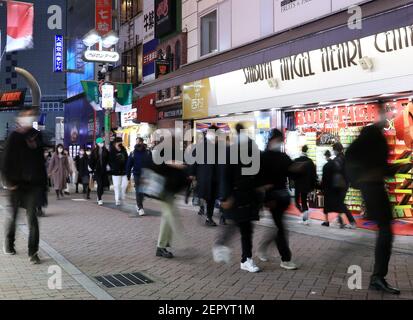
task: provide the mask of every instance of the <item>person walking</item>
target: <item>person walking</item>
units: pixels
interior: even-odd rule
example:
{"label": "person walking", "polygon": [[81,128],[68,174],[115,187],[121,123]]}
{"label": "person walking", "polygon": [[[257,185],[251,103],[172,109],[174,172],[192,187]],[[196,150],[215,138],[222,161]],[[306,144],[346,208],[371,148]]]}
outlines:
{"label": "person walking", "polygon": [[377,223],[378,227],[378,231],[375,249],[375,256],[374,269],[370,281],[370,289],[382,291],[392,294],[400,294],[400,290],[389,285],[385,278],[388,272],[388,267],[391,256],[393,237],[391,225],[392,215],[392,209],[388,194],[385,187],[384,177],[394,175],[397,171],[397,167],[390,167],[388,163],[389,149],[386,138],[383,133],[383,129],[386,123],[386,115],[383,107],[380,111],[381,121],[373,125],[369,126],[363,128],[359,136],[350,146],[345,154],[347,174],[351,183],[354,188],[360,189],[365,205],[368,217]]}
{"label": "person walking", "polygon": [[145,215],[143,204],[144,194],[140,192],[140,181],[142,173],[142,169],[150,165],[151,161],[151,153],[145,146],[143,138],[139,137],[138,136],[134,150],[130,155],[127,166],[127,177],[129,181],[133,173],[136,201],[136,210],[137,214],[141,216]]}
{"label": "person walking", "polygon": [[[235,143],[227,148],[227,163],[219,165],[219,198],[225,219],[231,221],[231,224],[223,228],[216,241],[212,250],[214,262],[229,262],[230,249],[226,246],[234,234],[237,227],[241,235],[241,241],[242,253],[240,266],[241,270],[255,273],[261,270],[254,262],[252,258],[253,240],[253,221],[259,220],[259,214],[260,202],[257,190],[258,186],[257,175],[249,175],[243,174],[243,169],[248,166],[241,161],[240,150],[248,151],[249,155],[259,154],[258,145],[247,136],[244,128],[241,124],[237,124],[236,129],[237,135]],[[237,155],[236,163],[230,160],[230,155]],[[259,158],[252,161],[260,161]]]}
{"label": "person walking", "polygon": [[122,145],[123,141],[121,137],[117,137],[109,153],[109,164],[111,168],[111,171],[114,189],[116,206],[120,206],[126,197],[126,191],[128,184],[127,170],[128,158],[128,154],[125,147]]}
{"label": "person walking", "polygon": [[89,160],[89,165],[93,173],[94,179],[97,183],[97,202],[99,206],[103,205],[103,201],[102,198],[104,193],[104,189],[110,187],[108,175],[108,171],[110,171],[109,160],[109,152],[105,146],[103,138],[96,138],[96,145],[92,152],[91,156]]}
{"label": "person walking", "polygon": [[63,191],[66,187],[68,178],[71,173],[71,170],[67,156],[64,153],[64,149],[63,145],[59,144],[56,148],[56,152],[52,155],[48,169],[48,173],[51,178],[53,186],[56,192],[57,200],[60,200],[64,196]]}
{"label": "person walking", "polygon": [[308,146],[304,145],[302,148],[302,155],[298,158],[294,160],[295,165],[301,167],[301,171],[294,176],[295,196],[295,202],[296,206],[303,214],[302,223],[309,226],[309,215],[308,198],[308,194],[314,190],[318,180],[315,166],[312,160],[307,155],[308,150]]}
{"label": "person walking", "polygon": [[265,193],[264,200],[265,204],[269,209],[278,232],[269,231],[263,238],[259,246],[258,252],[258,256],[261,261],[268,261],[267,251],[270,243],[274,241],[281,257],[280,267],[289,270],[294,270],[298,268],[292,261],[292,255],[289,247],[287,231],[284,224],[283,216],[291,201],[291,197],[287,188],[287,180],[291,175],[290,170],[293,163],[289,156],[282,152],[282,145],[284,141],[284,136],[282,132],[277,129],[273,129],[268,142],[267,148],[262,155],[261,160],[261,165],[259,177],[259,182],[263,187]]}
{"label": "person walking", "polygon": [[[208,226],[213,227],[218,226],[213,219],[213,215],[216,201],[218,197],[218,141],[216,133],[218,128],[212,124],[204,134],[203,139],[199,142],[197,144],[195,148],[195,153],[199,152],[203,152],[203,159],[196,161],[192,168],[192,176],[196,177],[196,194],[198,198],[202,199],[206,206],[206,216],[207,216],[205,224]],[[202,203],[200,211],[203,212]]]}
{"label": "person walking", "polygon": [[2,173],[10,193],[11,212],[8,214],[5,225],[5,238],[3,246],[3,252],[7,255],[16,255],[15,244],[16,222],[18,214],[19,208],[25,208],[27,213],[27,218],[29,231],[28,242],[28,252],[30,264],[38,264],[41,262],[38,255],[39,247],[39,230],[38,219],[36,213],[36,208],[43,205],[43,200],[47,191],[47,174],[43,152],[43,141],[41,133],[33,128],[33,123],[38,119],[38,108],[26,108],[19,112],[17,119],[17,129],[10,134],[6,145],[2,167]]}
{"label": "person walking", "polygon": [[64,191],[64,192],[66,195],[70,195],[70,186],[72,185],[76,185],[76,184],[78,177],[78,173],[77,171],[75,162],[70,153],[68,149],[65,149],[64,152],[65,156],[67,157],[70,169],[70,173],[71,172],[67,179],[66,187]]}
{"label": "person walking", "polygon": [[82,148],[81,148],[78,155],[75,159],[76,168],[78,173],[78,179],[76,183],[76,190],[78,194],[78,185],[81,184],[82,186],[82,191],[86,199],[90,199],[90,189],[89,184],[90,180],[89,163],[89,158],[86,152],[90,152],[90,148],[89,147],[86,151]]}
{"label": "person walking", "polygon": [[[323,168],[323,173],[321,186],[324,194],[324,208],[325,220],[322,224],[322,226],[329,227],[330,224],[328,218],[328,214],[334,212],[339,213],[337,220],[340,228],[348,228],[355,229],[357,225],[354,218],[348,209],[345,203],[345,199],[349,186],[346,176],[345,169],[344,149],[341,143],[338,142],[333,145],[333,151],[335,155],[334,160],[331,160],[331,154],[328,149],[325,154],[327,161]],[[345,214],[350,224],[346,225],[341,217]]]}

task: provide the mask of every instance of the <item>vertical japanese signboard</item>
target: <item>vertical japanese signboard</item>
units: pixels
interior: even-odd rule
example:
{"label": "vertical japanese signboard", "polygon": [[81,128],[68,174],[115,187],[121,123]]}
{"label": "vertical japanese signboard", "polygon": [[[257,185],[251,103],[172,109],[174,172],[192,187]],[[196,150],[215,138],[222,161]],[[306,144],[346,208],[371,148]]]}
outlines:
{"label": "vertical japanese signboard", "polygon": [[143,24],[143,42],[144,44],[154,39],[155,27],[155,20],[154,1],[152,0],[144,0]]}
{"label": "vertical japanese signboard", "polygon": [[155,80],[155,61],[157,57],[157,53],[156,49],[158,45],[159,41],[158,39],[152,39],[151,41],[143,44],[143,78],[142,83],[146,83],[150,81]]}
{"label": "vertical japanese signboard", "polygon": [[112,0],[95,0],[95,28],[98,33],[102,36],[106,34],[112,30]]}
{"label": "vertical japanese signboard", "polygon": [[211,89],[209,79],[202,79],[204,80],[195,81],[184,85],[183,100],[183,119],[191,119],[204,118],[208,116],[209,97],[211,93]]}
{"label": "vertical japanese signboard", "polygon": [[56,72],[63,72],[63,36],[61,35],[57,35],[55,36],[54,55],[54,64],[53,71]]}

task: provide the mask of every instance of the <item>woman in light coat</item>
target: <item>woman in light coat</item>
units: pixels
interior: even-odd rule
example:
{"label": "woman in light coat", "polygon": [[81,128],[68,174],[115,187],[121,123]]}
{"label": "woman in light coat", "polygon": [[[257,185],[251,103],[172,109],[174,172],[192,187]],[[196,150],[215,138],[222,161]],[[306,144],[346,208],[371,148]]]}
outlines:
{"label": "woman in light coat", "polygon": [[69,163],[67,156],[64,154],[64,150],[63,145],[59,144],[56,149],[56,151],[51,158],[50,163],[48,169],[48,174],[51,178],[53,186],[56,192],[57,199],[59,200],[63,195],[63,191],[66,187],[67,179],[72,172]]}

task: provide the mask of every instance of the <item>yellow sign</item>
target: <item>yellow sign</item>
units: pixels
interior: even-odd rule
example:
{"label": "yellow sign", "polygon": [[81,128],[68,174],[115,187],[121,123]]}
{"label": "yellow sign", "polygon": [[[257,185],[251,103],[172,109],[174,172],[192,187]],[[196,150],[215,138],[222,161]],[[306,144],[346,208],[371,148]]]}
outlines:
{"label": "yellow sign", "polygon": [[195,81],[184,85],[183,96],[183,119],[196,119],[208,117],[208,105],[210,93],[211,91],[209,79],[202,79],[204,80]]}

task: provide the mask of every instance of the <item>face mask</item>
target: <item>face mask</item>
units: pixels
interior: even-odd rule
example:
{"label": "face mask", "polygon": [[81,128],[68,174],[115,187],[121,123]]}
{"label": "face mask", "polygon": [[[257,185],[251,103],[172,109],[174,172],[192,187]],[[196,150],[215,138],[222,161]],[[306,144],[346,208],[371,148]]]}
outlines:
{"label": "face mask", "polygon": [[271,142],[268,147],[269,150],[272,151],[281,151],[282,147],[282,143],[278,142]]}
{"label": "face mask", "polygon": [[101,148],[103,148],[104,147],[104,143],[100,143],[97,145]]}
{"label": "face mask", "polygon": [[79,155],[82,156],[84,155],[84,152],[79,152]]}
{"label": "face mask", "polygon": [[21,127],[32,127],[34,122],[35,122],[37,118],[33,116],[26,116],[24,117],[18,117],[17,122]]}
{"label": "face mask", "polygon": [[91,154],[91,152],[89,151],[85,153],[87,154],[86,155],[90,156]]}
{"label": "face mask", "polygon": [[58,148],[58,153],[62,153],[63,151],[63,149],[62,148]]}

